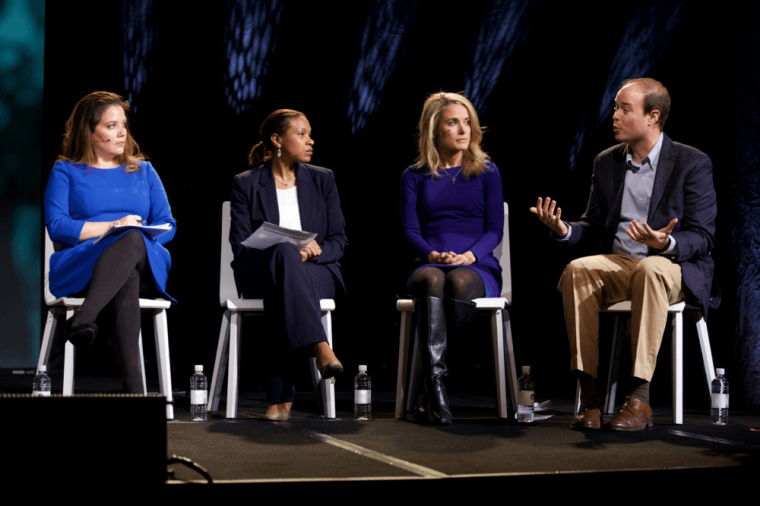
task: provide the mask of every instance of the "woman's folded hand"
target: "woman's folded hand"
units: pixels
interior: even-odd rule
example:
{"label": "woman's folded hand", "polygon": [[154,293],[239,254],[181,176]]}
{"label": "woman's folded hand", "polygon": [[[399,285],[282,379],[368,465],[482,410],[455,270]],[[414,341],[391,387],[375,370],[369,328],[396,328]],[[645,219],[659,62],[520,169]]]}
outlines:
{"label": "woman's folded hand", "polygon": [[320,247],[316,241],[312,240],[304,249],[300,250],[302,257],[302,261],[305,262],[314,258],[320,255],[322,251]]}

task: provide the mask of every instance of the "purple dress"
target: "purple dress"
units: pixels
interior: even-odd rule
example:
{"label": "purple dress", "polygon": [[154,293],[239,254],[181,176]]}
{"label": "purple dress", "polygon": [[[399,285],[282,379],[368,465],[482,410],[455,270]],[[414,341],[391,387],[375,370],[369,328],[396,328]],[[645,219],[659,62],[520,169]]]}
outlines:
{"label": "purple dress", "polygon": [[456,176],[456,182],[451,181],[460,168],[440,169],[441,177],[433,178],[427,168],[414,165],[407,168],[402,177],[401,194],[401,209],[402,227],[407,245],[417,256],[408,284],[411,293],[411,280],[416,272],[424,266],[453,267],[445,264],[426,264],[426,259],[432,251],[445,252],[452,251],[458,254],[470,251],[476,256],[477,262],[468,266],[479,274],[485,287],[485,297],[499,297],[501,293],[501,268],[497,259],[493,255],[493,251],[502,240],[504,224],[503,192],[499,170],[494,164],[487,162],[487,168],[478,176],[464,179],[461,172]]}

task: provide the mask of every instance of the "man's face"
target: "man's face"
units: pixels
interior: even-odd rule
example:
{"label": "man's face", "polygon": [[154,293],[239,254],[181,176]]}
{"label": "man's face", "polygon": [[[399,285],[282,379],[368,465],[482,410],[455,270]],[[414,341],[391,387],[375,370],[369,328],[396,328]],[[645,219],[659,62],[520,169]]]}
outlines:
{"label": "man's face", "polygon": [[640,88],[639,83],[634,83],[626,86],[621,89],[616,96],[615,101],[616,104],[613,116],[613,129],[616,141],[623,142],[632,143],[644,138],[650,130],[652,121],[652,116],[644,114],[644,95]]}

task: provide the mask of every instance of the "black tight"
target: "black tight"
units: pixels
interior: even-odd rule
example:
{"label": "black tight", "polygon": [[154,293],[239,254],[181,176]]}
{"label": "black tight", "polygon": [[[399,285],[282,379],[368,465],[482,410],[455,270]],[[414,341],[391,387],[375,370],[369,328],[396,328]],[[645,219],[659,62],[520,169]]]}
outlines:
{"label": "black tight", "polygon": [[472,269],[465,267],[440,268],[436,267],[424,267],[415,273],[411,285],[412,295],[416,298],[431,297],[451,299],[468,302],[473,299],[486,296],[483,282],[478,273]]}
{"label": "black tight", "polygon": [[112,302],[115,315],[115,326],[114,345],[122,370],[125,391],[129,393],[143,393],[142,375],[140,371],[139,337],[140,333],[140,318],[139,295],[154,290],[153,277],[148,264],[147,254],[142,234],[131,230],[117,240],[102,253],[95,264],[90,282],[84,291],[85,300],[78,315],[79,324],[95,322],[98,315],[108,303]]}

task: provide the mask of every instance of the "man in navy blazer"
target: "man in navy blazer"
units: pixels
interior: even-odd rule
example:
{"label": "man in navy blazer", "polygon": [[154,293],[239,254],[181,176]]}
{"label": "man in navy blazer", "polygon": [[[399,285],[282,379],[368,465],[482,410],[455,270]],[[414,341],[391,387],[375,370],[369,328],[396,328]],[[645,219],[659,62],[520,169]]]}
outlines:
{"label": "man in navy blazer", "polygon": [[631,343],[633,363],[630,392],[623,407],[609,424],[613,430],[640,430],[652,425],[652,412],[649,402],[649,387],[666,324],[668,306],[686,299],[701,305],[706,316],[709,307],[717,307],[720,297],[712,290],[714,265],[710,253],[714,245],[715,221],[717,210],[711,162],[707,155],[689,146],[673,142],[662,132],[670,107],[670,97],[666,88],[653,78],[626,80],[617,94],[613,123],[615,138],[622,143],[601,152],[595,160],[588,208],[578,222],[563,222],[556,201],[538,199],[537,206],[530,209],[550,228],[555,239],[569,246],[588,242],[598,245],[603,254],[574,260],[565,269],[558,288],[562,293],[571,352],[571,368],[581,382],[581,407],[572,424],[575,429],[600,429],[601,415],[596,380],[598,361],[598,312],[602,305],[631,299]]}

